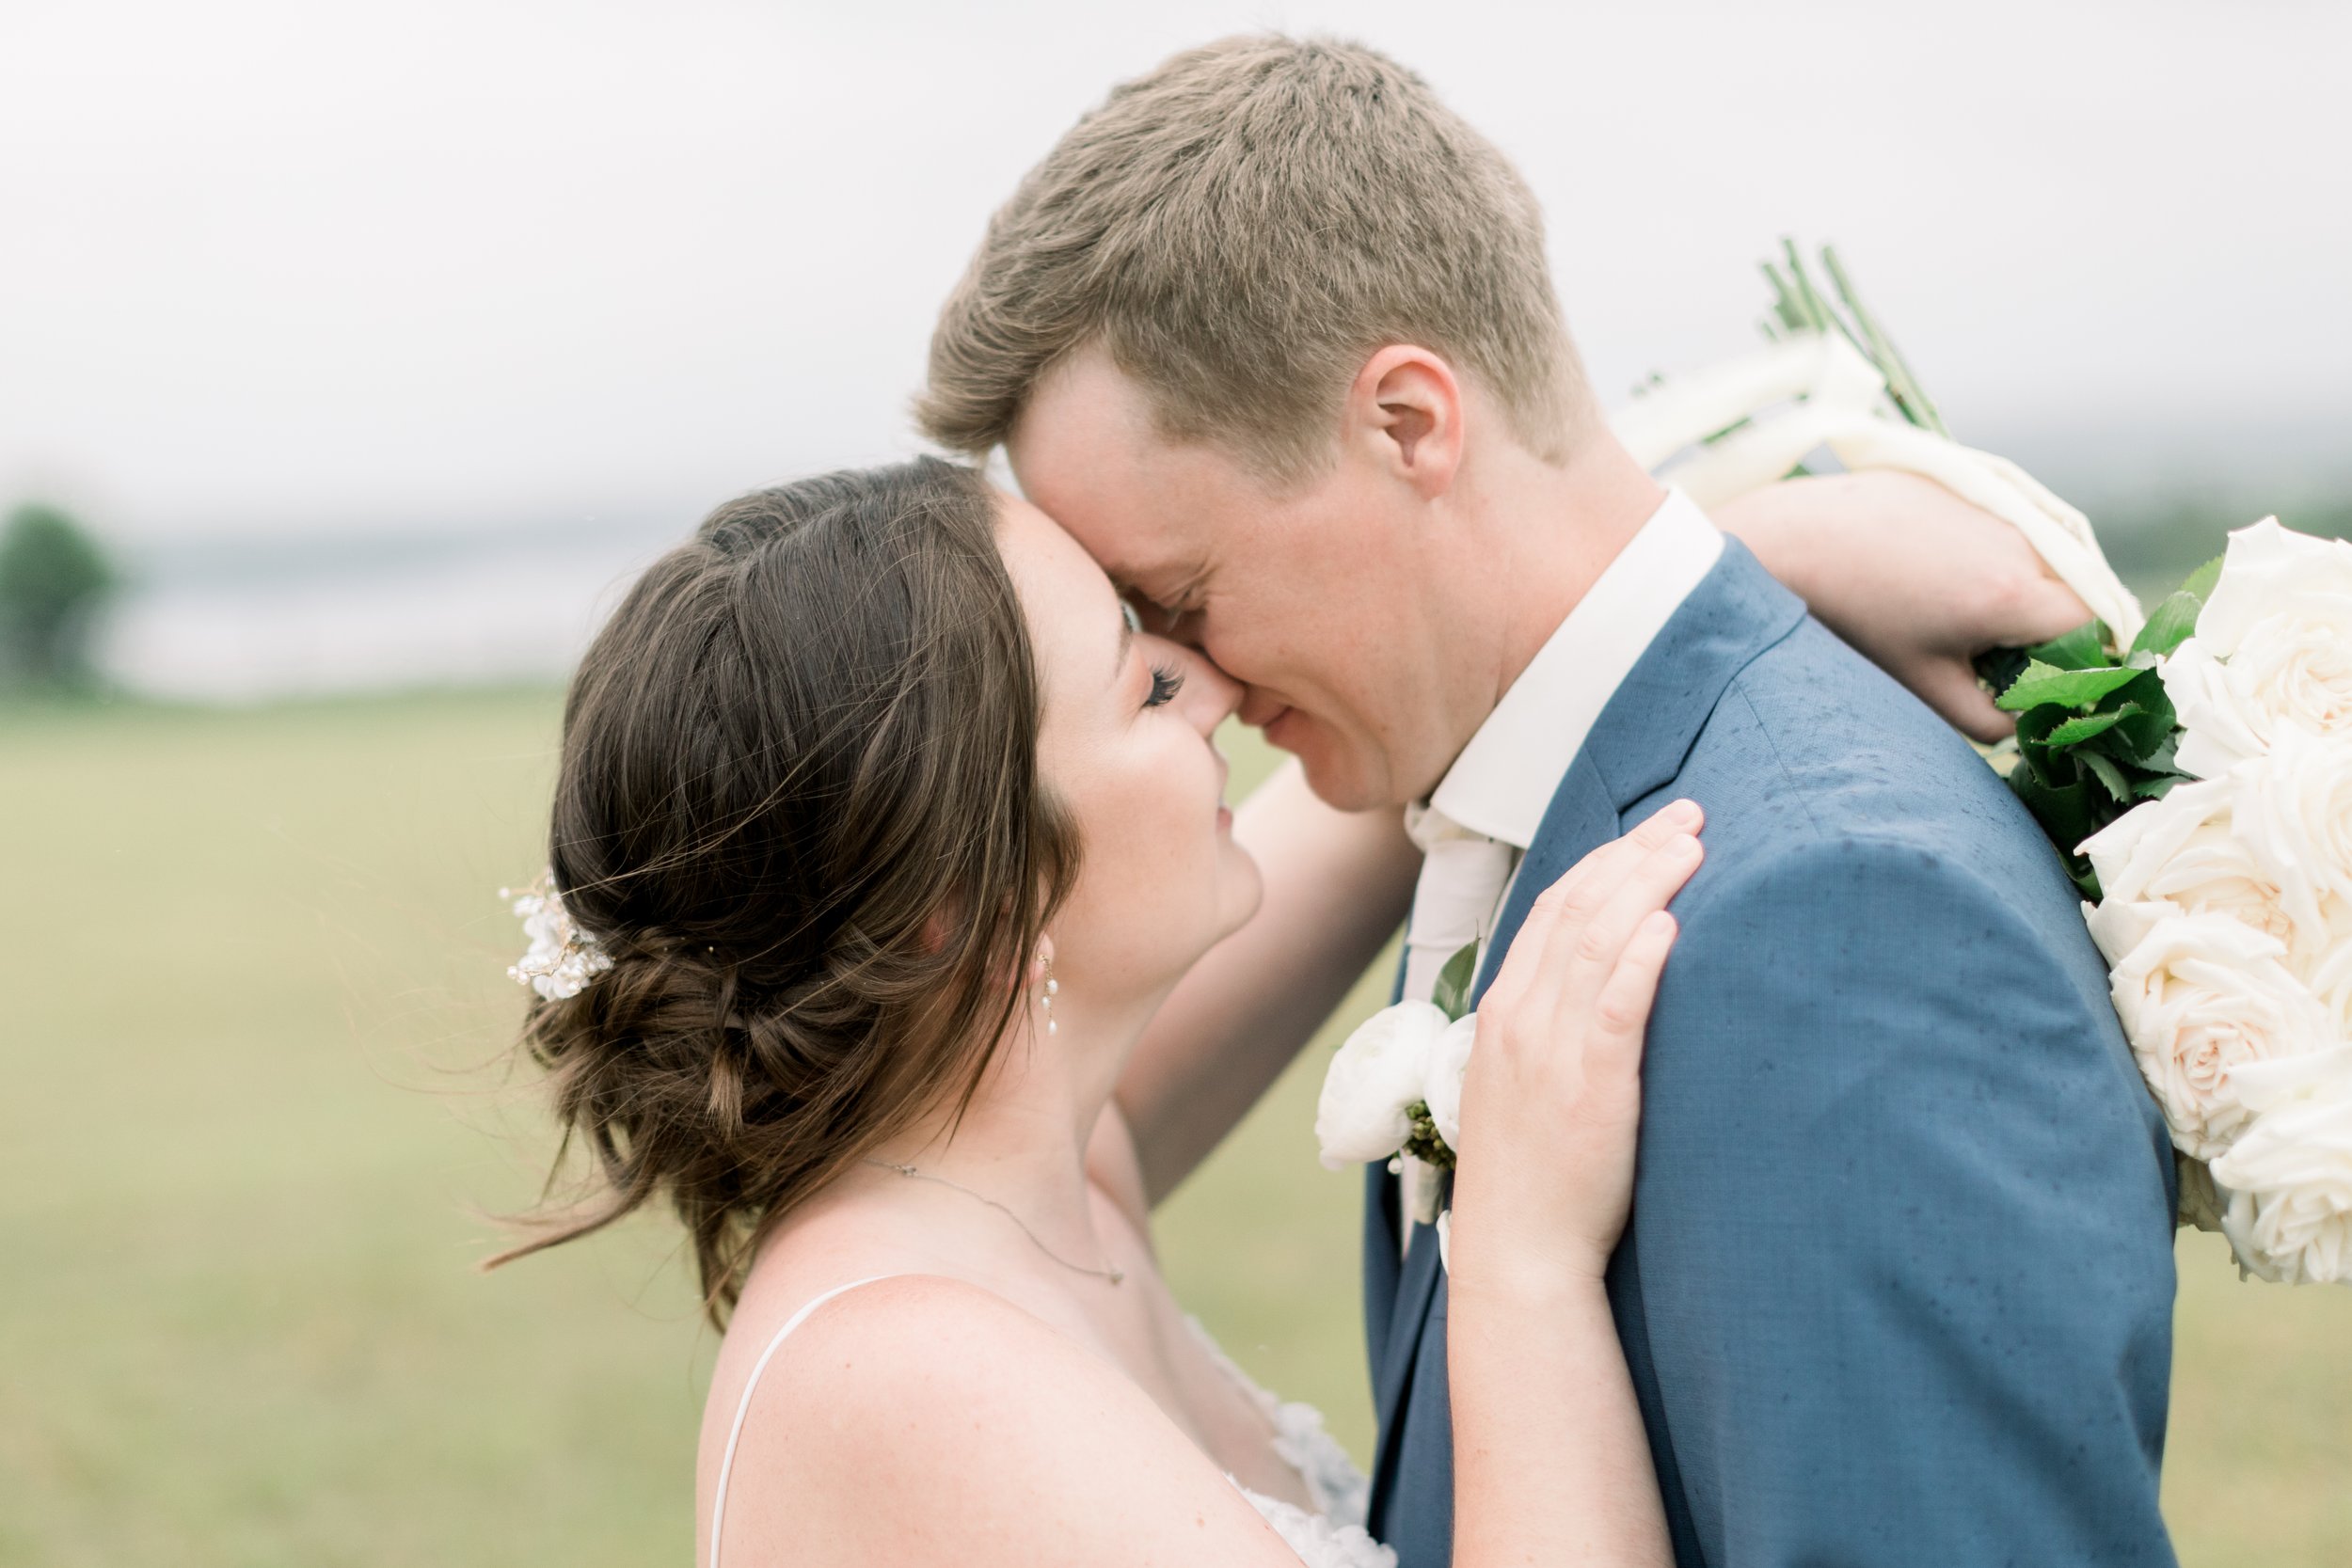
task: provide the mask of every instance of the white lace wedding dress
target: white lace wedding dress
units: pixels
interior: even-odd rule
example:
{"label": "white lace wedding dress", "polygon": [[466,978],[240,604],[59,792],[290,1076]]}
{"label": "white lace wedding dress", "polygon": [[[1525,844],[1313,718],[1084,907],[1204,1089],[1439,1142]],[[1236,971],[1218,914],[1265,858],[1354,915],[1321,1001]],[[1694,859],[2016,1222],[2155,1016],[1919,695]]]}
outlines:
{"label": "white lace wedding dress", "polygon": [[[1296,1470],[1314,1507],[1311,1510],[1235,1485],[1308,1568],[1395,1568],[1395,1553],[1375,1542],[1365,1528],[1370,1483],[1327,1429],[1321,1413],[1307,1404],[1282,1402],[1257,1385],[1225,1354],[1196,1320],[1190,1324],[1216,1362],[1264,1414],[1273,1430],[1275,1452]],[[875,1276],[834,1288],[807,1302],[771,1337],[747,1380],[728,1438],[715,1491],[708,1568],[719,1568],[722,1528],[733,1461],[755,1389],[768,1365],[787,1338],[821,1306],[847,1291],[889,1276]]]}

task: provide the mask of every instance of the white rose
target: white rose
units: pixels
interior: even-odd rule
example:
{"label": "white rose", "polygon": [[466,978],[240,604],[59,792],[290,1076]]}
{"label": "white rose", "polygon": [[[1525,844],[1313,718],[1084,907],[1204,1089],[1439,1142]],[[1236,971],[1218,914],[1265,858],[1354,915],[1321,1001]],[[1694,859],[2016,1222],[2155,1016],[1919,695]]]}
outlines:
{"label": "white rose", "polygon": [[2268,755],[2239,765],[2232,770],[2233,835],[2263,865],[2296,929],[2292,943],[2306,962],[2339,942],[2337,931],[2352,903],[2352,735],[2322,739],[2289,732],[2280,735]]}
{"label": "white rose", "polygon": [[2254,1117],[2228,1153],[2214,1163],[2213,1180],[2230,1195],[2222,1224],[2242,1266],[2264,1278],[2282,1283],[2337,1283],[2352,1281],[2352,1046],[2342,1046],[2310,1057],[2241,1069],[2240,1090]]}
{"label": "white rose", "polygon": [[2104,953],[2118,954],[2110,978],[2114,1004],[2141,1070],[2163,1111],[2177,1148],[2194,1158],[2210,1161],[2224,1150],[2247,1118],[2234,1084],[2236,1069],[2249,1064],[2303,1055],[2335,1042],[2318,1000],[2284,967],[2284,944],[2226,914],[2182,915],[2163,904],[2127,904],[2111,900],[2091,911],[2088,919]]}
{"label": "white rose", "polygon": [[1440,1037],[1433,1052],[1422,1096],[1439,1137],[1458,1155],[1461,1148],[1459,1117],[1463,1084],[1475,1039],[1476,1017],[1474,1012],[1452,1022]]}
{"label": "white rose", "polygon": [[[2162,799],[2135,807],[2080,847],[2098,877],[2105,900],[2127,905],[2161,902],[2185,914],[2225,913],[2294,946],[2317,944],[2326,935],[2317,923],[2303,932],[2282,903],[2279,879],[2233,832],[2233,816],[2241,789],[2232,779],[2179,784]],[[2117,951],[2106,954],[2112,966],[2125,955]]]}
{"label": "white rose", "polygon": [[2216,778],[2235,764],[2266,752],[2282,733],[2352,735],[2352,542],[2320,539],[2284,530],[2272,518],[2232,534],[2221,577],[2199,617],[2196,632],[2165,663],[2163,679],[2185,731],[2177,758],[2184,770],[2202,778]]}
{"label": "white rose", "polygon": [[1422,1098],[1434,1050],[1450,1023],[1443,1011],[1429,1002],[1405,1002],[1381,1010],[1358,1028],[1335,1054],[1320,1095],[1315,1128],[1324,1164],[1332,1170],[1388,1159],[1400,1149],[1412,1130],[1406,1110]]}
{"label": "white rose", "polygon": [[2334,946],[2312,968],[2306,981],[2328,1017],[2335,1037],[2352,1041],[2352,933],[2339,933]]}

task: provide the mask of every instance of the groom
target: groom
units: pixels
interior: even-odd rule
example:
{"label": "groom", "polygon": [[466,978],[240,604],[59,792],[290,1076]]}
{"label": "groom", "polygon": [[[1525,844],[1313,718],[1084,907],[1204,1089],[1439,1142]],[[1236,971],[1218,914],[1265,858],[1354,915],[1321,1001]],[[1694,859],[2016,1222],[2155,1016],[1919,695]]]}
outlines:
{"label": "groom", "polygon": [[[1484,936],[1483,986],[1537,894],[1585,852],[1677,796],[1707,808],[1708,860],[1677,905],[1683,927],[1650,1027],[1635,1212],[1609,1280],[1682,1568],[2172,1562],[2156,1497],[2169,1375],[2172,1169],[2168,1142],[2109,1009],[2104,973],[2055,855],[2001,784],[1931,712],[1837,640],[1687,498],[1660,490],[1610,435],[1561,322],[1534,200],[1502,156],[1392,62],[1349,45],[1258,37],[1181,55],[1080,122],[1021,185],[942,315],[921,419],[935,439],[974,453],[1004,444],[1025,491],[1249,691],[1242,710],[1342,808],[1405,804],[1428,854],[1408,930],[1404,992],[1423,997],[1448,953]],[[1452,1521],[1445,1279],[1429,1228],[1406,1227],[1395,1181],[1374,1168],[1366,1229],[1367,1318],[1380,1426],[1373,1525],[1409,1568],[1447,1562]],[[1772,523],[1791,486],[1750,505],[1741,529],[1793,551]],[[1867,484],[1817,486],[1806,506],[1877,496]]]}

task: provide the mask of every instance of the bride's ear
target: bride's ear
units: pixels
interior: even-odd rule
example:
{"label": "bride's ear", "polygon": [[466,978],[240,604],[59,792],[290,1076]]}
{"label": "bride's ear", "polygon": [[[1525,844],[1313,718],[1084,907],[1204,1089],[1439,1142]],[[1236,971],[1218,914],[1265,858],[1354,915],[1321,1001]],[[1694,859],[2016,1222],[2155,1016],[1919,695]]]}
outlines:
{"label": "bride's ear", "polygon": [[1349,388],[1344,414],[1346,440],[1426,499],[1438,499],[1451,487],[1462,459],[1465,412],[1460,383],[1447,361],[1431,350],[1397,343],[1380,349],[1366,361]]}

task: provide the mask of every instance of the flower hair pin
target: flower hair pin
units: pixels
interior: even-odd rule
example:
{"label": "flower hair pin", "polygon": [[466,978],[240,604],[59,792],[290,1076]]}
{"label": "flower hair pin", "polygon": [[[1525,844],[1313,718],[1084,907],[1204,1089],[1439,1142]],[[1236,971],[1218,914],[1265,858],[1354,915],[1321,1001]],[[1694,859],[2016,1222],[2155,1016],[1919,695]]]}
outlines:
{"label": "flower hair pin", "polygon": [[553,885],[551,869],[530,890],[500,889],[500,897],[511,899],[513,912],[520,918],[529,945],[524,956],[506,971],[511,978],[549,1001],[566,1000],[579,994],[597,976],[612,967],[612,960],[593,937],[580,930]]}

